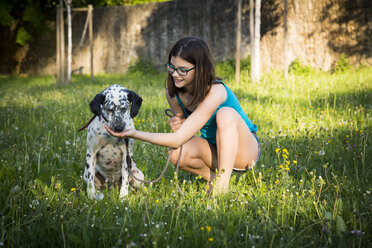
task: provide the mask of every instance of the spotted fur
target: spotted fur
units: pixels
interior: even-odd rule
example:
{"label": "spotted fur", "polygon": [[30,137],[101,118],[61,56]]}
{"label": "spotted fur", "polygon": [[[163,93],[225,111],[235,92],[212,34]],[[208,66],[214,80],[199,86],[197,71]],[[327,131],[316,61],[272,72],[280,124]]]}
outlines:
{"label": "spotted fur", "polygon": [[[96,193],[96,188],[120,186],[120,198],[124,197],[128,195],[128,187],[130,183],[137,187],[141,185],[138,181],[130,180],[129,174],[132,173],[139,179],[143,179],[145,175],[137,168],[133,158],[133,149],[134,139],[121,139],[111,136],[104,127],[108,126],[113,130],[119,132],[129,129],[134,128],[133,118],[137,115],[142,102],[142,100],[135,92],[131,91],[120,85],[112,85],[96,96],[91,103],[97,108],[100,108],[102,114],[108,122],[101,118],[95,118],[93,122],[88,126],[87,142],[86,163],[84,175],[84,179],[87,184],[87,192],[89,197],[93,198]],[[100,99],[97,103],[96,99]]]}

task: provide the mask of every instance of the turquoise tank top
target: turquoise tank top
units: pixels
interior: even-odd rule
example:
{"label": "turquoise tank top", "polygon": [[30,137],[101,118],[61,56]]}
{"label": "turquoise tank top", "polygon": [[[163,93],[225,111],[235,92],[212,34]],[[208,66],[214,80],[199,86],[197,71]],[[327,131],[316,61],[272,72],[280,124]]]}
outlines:
{"label": "turquoise tank top", "polygon": [[[251,120],[249,119],[247,115],[243,110],[237,98],[231,90],[221,81],[217,80],[216,82],[223,84],[225,88],[227,93],[227,97],[224,103],[220,105],[200,131],[201,133],[201,137],[205,139],[212,144],[216,144],[216,133],[217,129],[216,116],[218,110],[223,107],[230,107],[237,111],[237,112],[243,119],[249,128],[251,132],[257,132],[257,126],[253,124]],[[177,93],[176,95],[177,101],[187,117],[192,113],[186,110]]]}

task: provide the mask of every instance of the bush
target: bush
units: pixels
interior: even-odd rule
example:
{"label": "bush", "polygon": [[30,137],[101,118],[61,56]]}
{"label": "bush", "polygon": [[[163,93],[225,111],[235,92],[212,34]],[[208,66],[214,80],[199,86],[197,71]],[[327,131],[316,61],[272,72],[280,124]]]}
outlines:
{"label": "bush", "polygon": [[343,72],[350,69],[351,67],[350,61],[349,63],[346,53],[341,53],[339,60],[335,62],[334,67],[333,65],[332,71],[333,73],[342,72]]}
{"label": "bush", "polygon": [[134,74],[158,74],[158,72],[155,67],[152,63],[151,59],[147,58],[140,57],[139,59],[134,62],[131,62],[128,69],[127,73]]}
{"label": "bush", "polygon": [[[235,68],[236,62],[235,64],[235,59],[226,59],[226,60],[219,62],[217,62],[215,67],[216,71],[216,75],[219,77],[227,79],[228,78],[234,77],[235,73]],[[246,71],[250,72],[251,65],[251,61],[250,54],[247,58],[243,59],[240,60],[240,70],[242,71]]]}
{"label": "bush", "polygon": [[310,65],[304,65],[301,60],[297,58],[293,61],[291,63],[289,67],[289,72],[295,74],[307,74],[315,71],[314,70]]}

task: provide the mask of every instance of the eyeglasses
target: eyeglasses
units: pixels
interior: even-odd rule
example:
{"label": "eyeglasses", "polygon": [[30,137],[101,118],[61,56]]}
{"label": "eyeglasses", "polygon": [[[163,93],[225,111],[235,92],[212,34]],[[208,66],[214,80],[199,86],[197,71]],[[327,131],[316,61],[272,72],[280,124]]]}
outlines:
{"label": "eyeglasses", "polygon": [[186,77],[188,72],[194,69],[195,69],[195,67],[188,69],[181,68],[177,68],[172,65],[168,63],[165,63],[166,70],[170,73],[172,74],[175,71],[177,71],[178,75],[184,77]]}

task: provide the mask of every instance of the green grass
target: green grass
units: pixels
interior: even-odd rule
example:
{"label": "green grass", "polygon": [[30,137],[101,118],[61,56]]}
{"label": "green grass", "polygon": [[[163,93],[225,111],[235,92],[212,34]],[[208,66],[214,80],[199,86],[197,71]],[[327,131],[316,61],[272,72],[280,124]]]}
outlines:
{"label": "green grass", "polygon": [[[88,104],[95,95],[111,84],[118,83],[137,92],[145,101],[135,121],[137,129],[155,132],[169,132],[167,119],[163,112],[167,105],[164,95],[164,74],[147,76],[140,73],[128,75],[101,75],[91,84],[88,76],[73,76],[71,85],[56,87],[54,78],[45,76],[25,77],[0,76],[0,247],[210,247],[372,247],[372,190],[371,145],[372,67],[366,67],[333,74],[313,71],[303,74],[290,74],[288,81],[275,72],[265,75],[260,83],[254,84],[246,80],[247,74],[242,71],[243,82],[239,85],[226,81],[236,94],[248,115],[259,128],[258,135],[261,143],[262,157],[252,171],[233,175],[229,194],[214,198],[207,196],[205,181],[182,171],[176,179],[174,167],[170,168],[161,182],[131,192],[125,200],[119,201],[117,189],[105,190],[103,200],[88,200],[86,193],[86,187],[82,178],[86,145],[86,132],[77,132],[91,117]],[[166,148],[136,141],[134,155],[135,162],[149,180],[159,175],[166,161]],[[175,185],[178,180],[185,194],[184,198],[178,194]]]}

